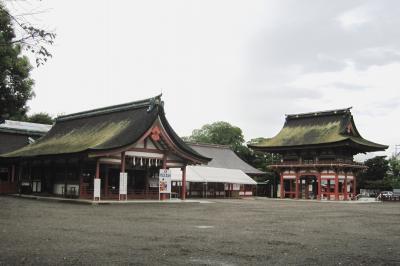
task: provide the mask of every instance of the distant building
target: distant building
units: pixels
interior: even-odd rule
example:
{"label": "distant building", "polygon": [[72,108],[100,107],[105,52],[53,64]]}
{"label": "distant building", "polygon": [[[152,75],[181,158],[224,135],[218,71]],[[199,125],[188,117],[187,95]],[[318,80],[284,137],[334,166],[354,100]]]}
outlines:
{"label": "distant building", "polygon": [[[2,120],[0,123],[0,154],[8,153],[23,147],[29,144],[34,142],[41,137],[47,133],[50,129],[51,125],[24,122],[8,120]],[[12,174],[15,169],[11,166],[4,165],[0,165],[0,194],[9,192],[15,190],[15,183],[11,183]]]}
{"label": "distant building", "polygon": [[[187,192],[189,197],[232,197],[251,196],[255,195],[257,182],[250,177],[262,175],[265,173],[253,167],[242,160],[231,150],[229,146],[208,144],[200,144],[188,143],[192,149],[205,156],[212,159],[207,165],[189,166],[187,169]],[[173,190],[178,194],[181,187],[181,173],[179,169],[172,169]]]}
{"label": "distant building", "polygon": [[251,149],[271,153],[276,153],[282,155],[282,161],[269,165],[280,173],[280,198],[308,198],[325,199],[346,200],[355,196],[357,192],[356,173],[366,168],[363,164],[355,163],[352,156],[361,153],[386,150],[388,146],[375,143],[362,138],[355,125],[353,117],[349,108],[345,109],[288,115],[283,128],[276,136],[254,145],[249,145]]}
{"label": "distant building", "polygon": [[24,122],[7,120],[2,120],[4,121],[0,121],[0,154],[2,154],[10,152],[32,143],[36,140],[44,135],[49,131],[52,126],[50,125]]}

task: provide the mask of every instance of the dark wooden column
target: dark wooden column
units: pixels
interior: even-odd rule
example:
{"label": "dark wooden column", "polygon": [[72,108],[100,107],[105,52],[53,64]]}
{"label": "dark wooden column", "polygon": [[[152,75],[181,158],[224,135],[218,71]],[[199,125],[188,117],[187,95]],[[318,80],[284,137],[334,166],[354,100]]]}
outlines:
{"label": "dark wooden column", "polygon": [[68,192],[67,188],[68,184],[68,159],[65,160],[64,175],[64,197],[67,197]]}
{"label": "dark wooden column", "polygon": [[100,178],[100,161],[98,158],[96,161],[96,167],[95,178],[98,179]]}
{"label": "dark wooden column", "polygon": [[11,183],[14,183],[15,181],[15,165],[14,163],[11,167]]}
{"label": "dark wooden column", "polygon": [[299,184],[300,180],[300,174],[297,170],[296,173],[295,181],[296,183],[295,190],[295,198],[298,199],[299,199],[300,189],[299,190],[300,182]]}
{"label": "dark wooden column", "polygon": [[280,191],[281,199],[285,198],[285,194],[283,193],[285,193],[284,189],[284,185],[283,172],[281,172],[280,175]]}
{"label": "dark wooden column", "polygon": [[79,186],[79,198],[81,198],[84,193],[83,192],[83,182],[82,165],[82,161],[79,157],[78,162],[78,170]]}
{"label": "dark wooden column", "polygon": [[348,200],[348,196],[347,185],[347,171],[345,171],[345,175],[343,189],[344,200]]}
{"label": "dark wooden column", "polygon": [[108,191],[109,177],[109,166],[107,165],[105,165],[105,178],[104,193],[105,197],[109,196],[108,195]]}
{"label": "dark wooden column", "polygon": [[186,199],[186,164],[182,169],[182,188],[181,193],[182,191],[181,199],[184,200]]}
{"label": "dark wooden column", "polygon": [[42,193],[44,189],[42,188],[47,188],[47,182],[45,170],[45,161],[43,160],[41,160],[41,191]]}

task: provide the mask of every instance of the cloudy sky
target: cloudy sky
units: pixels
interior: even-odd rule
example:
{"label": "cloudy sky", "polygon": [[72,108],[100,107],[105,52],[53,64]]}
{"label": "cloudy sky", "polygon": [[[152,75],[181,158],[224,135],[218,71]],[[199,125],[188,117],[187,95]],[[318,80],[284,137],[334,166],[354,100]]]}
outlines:
{"label": "cloudy sky", "polygon": [[58,36],[52,50],[54,57],[44,66],[34,70],[36,98],[29,102],[31,113],[47,112],[53,115],[69,113],[151,97],[162,92],[168,119],[179,134],[183,136],[207,123],[224,120],[242,128],[247,140],[256,137],[271,137],[278,133],[284,122],[285,114],[351,107],[358,129],[365,138],[391,146],[386,154],[392,154],[395,144],[400,144],[400,33],[400,1],[307,1],[231,1],[188,1],[34,1],[9,2],[10,10],[43,10],[47,12],[33,16],[34,23],[55,30]]}

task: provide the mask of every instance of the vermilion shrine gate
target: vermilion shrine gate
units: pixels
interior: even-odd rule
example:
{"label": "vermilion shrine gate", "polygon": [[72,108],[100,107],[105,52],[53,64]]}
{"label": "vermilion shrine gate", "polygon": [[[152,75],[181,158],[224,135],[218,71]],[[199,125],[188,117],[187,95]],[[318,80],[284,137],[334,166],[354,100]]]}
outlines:
{"label": "vermilion shrine gate", "polygon": [[363,164],[358,163],[353,160],[354,154],[385,150],[389,147],[363,139],[356,128],[350,108],[345,109],[299,114],[287,115],[284,127],[275,137],[267,139],[257,144],[249,145],[252,149],[265,152],[279,154],[282,160],[269,166],[280,174],[280,197],[285,198],[308,199],[312,198],[321,199],[347,200],[355,197],[357,189],[356,174],[366,168]]}

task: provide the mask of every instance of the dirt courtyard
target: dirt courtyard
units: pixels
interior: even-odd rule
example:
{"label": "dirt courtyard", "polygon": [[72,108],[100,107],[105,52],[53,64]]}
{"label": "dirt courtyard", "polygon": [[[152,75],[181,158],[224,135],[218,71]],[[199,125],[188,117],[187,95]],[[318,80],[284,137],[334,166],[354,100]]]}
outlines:
{"label": "dirt courtyard", "polygon": [[290,264],[313,265],[400,265],[400,203],[369,204],[320,203],[316,202],[267,200],[263,199],[241,200],[218,200],[213,203],[187,203],[165,204],[154,203],[103,205],[96,206],[23,199],[8,197],[0,197],[0,265],[30,264],[41,265],[67,264],[71,265],[82,264],[181,265],[285,265]]}

